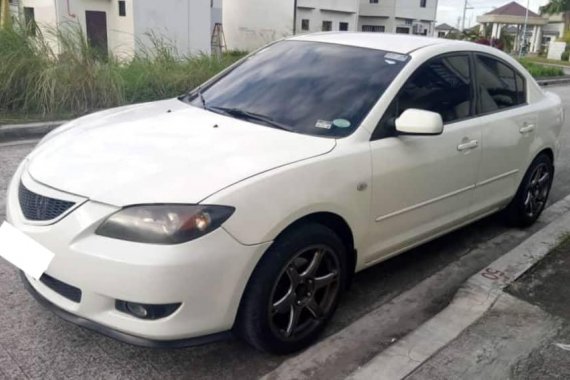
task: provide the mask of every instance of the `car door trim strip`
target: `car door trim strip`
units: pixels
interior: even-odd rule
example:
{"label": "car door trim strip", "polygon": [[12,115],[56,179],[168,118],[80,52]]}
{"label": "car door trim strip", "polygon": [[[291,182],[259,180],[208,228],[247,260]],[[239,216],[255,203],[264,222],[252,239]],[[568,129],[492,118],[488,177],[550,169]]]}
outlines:
{"label": "car door trim strip", "polygon": [[513,169],[515,170],[512,170],[488,179],[483,181],[476,184],[476,187],[478,187],[486,185],[490,183],[504,178],[515,174],[519,172],[519,170],[517,169]]}
{"label": "car door trim strip", "polygon": [[376,223],[392,217],[420,208],[439,201],[456,195],[469,190],[475,188],[475,185],[470,185],[470,186],[460,189],[454,191],[444,195],[428,200],[406,208],[390,213],[380,217],[376,218]]}
{"label": "car door trim strip", "polygon": [[520,170],[516,169],[511,171],[510,171],[491,178],[476,184],[449,193],[417,204],[376,218],[375,222],[380,222],[384,220],[428,205],[439,201],[459,194],[466,191],[489,184],[490,183],[515,174]]}

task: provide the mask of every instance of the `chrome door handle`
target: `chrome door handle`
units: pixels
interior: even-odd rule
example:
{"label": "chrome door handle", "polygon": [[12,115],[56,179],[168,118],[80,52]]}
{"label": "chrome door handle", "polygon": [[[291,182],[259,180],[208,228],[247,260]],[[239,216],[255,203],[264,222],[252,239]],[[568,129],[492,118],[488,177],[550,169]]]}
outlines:
{"label": "chrome door handle", "polygon": [[522,134],[529,133],[535,130],[535,124],[529,123],[525,123],[524,126],[519,129],[519,132]]}
{"label": "chrome door handle", "polygon": [[460,151],[464,151],[476,148],[479,144],[477,140],[472,140],[465,143],[463,143],[457,146],[457,150]]}

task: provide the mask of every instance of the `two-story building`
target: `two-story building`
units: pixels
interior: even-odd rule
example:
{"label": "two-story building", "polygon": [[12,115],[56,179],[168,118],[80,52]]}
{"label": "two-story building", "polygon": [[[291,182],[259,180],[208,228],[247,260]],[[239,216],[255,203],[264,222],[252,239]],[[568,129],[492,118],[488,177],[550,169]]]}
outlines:
{"label": "two-story building", "polygon": [[301,33],[324,31],[354,31],[398,33],[424,35],[432,35],[437,11],[438,0],[297,0],[296,32]]}
{"label": "two-story building", "polygon": [[200,53],[210,54],[210,42],[212,23],[212,17],[219,17],[222,12],[211,9],[221,7],[221,1],[215,0],[104,0],[19,0],[18,12],[26,24],[36,24],[40,32],[50,35],[49,30],[70,23],[78,23],[92,46],[103,52],[108,52],[123,60],[132,57],[138,52],[152,46],[154,38],[161,39],[175,47],[179,55],[188,55]]}

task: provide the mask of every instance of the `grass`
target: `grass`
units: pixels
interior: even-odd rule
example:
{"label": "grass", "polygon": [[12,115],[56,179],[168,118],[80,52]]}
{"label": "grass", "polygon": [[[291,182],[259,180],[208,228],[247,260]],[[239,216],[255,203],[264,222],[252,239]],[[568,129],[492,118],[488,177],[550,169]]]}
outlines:
{"label": "grass", "polygon": [[525,57],[524,59],[527,61],[535,63],[543,63],[570,67],[570,63],[569,61],[565,61],[548,59],[544,57]]}
{"label": "grass", "polygon": [[[229,52],[218,58],[204,55],[180,58],[172,45],[158,38],[152,38],[153,46],[139,51],[132,61],[125,63],[110,57],[105,59],[87,45],[85,37],[77,24],[68,24],[57,30],[44,31],[43,35],[38,28],[36,37],[30,37],[25,28],[16,25],[13,29],[0,29],[0,121],[42,120],[74,117],[97,110],[128,104],[162,99],[177,96],[197,86],[244,56],[244,52]],[[58,51],[53,46],[59,46]]]}
{"label": "grass", "polygon": [[534,78],[545,78],[563,76],[565,75],[563,69],[559,67],[541,65],[540,63],[536,63],[532,61],[528,58],[523,58],[519,60],[521,64],[525,67]]}

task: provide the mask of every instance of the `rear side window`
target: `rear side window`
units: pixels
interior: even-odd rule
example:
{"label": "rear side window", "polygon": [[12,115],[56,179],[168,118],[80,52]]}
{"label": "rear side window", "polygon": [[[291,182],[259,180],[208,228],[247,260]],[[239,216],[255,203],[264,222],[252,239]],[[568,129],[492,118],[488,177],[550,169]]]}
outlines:
{"label": "rear side window", "polygon": [[478,113],[483,114],[499,111],[525,103],[526,99],[524,80],[515,70],[506,64],[498,60],[488,56],[476,55],[475,59],[475,63],[477,78],[477,90],[479,97]]}

